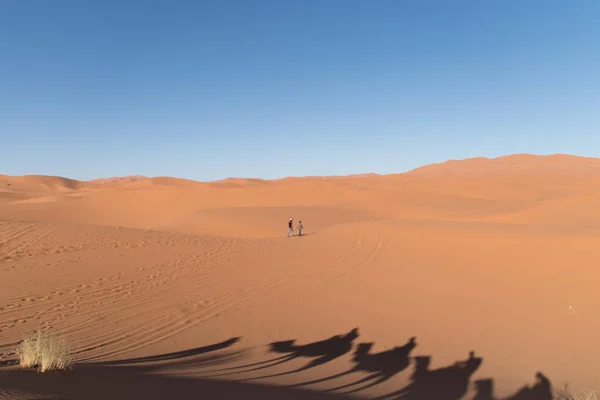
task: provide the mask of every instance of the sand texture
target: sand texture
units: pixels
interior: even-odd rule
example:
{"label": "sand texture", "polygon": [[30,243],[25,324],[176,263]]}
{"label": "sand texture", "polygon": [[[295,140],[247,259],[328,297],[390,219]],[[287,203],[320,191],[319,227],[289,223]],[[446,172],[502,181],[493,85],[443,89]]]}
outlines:
{"label": "sand texture", "polygon": [[[596,318],[600,305],[600,160],[563,155],[547,156],[516,155],[494,159],[479,158],[431,165],[404,174],[290,178],[280,180],[236,179],[205,183],[166,177],[150,178],[135,176],[83,182],[50,176],[0,176],[0,399],[236,399],[335,399],[340,398],[405,399],[549,399],[549,388],[600,389],[600,320]],[[25,371],[13,365],[18,342],[40,328],[68,342],[75,363],[73,371],[64,373]],[[286,238],[289,217],[302,221],[306,236]]]}

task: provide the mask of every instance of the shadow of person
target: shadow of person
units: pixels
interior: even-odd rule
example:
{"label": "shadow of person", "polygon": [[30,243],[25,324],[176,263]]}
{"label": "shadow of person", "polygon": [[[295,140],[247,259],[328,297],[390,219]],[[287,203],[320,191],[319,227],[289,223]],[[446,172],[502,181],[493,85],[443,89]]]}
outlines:
{"label": "shadow of person", "polygon": [[290,387],[298,387],[322,382],[334,379],[357,372],[365,372],[370,374],[364,378],[354,382],[327,390],[325,392],[344,389],[365,383],[367,384],[346,392],[346,394],[354,393],[381,384],[408,367],[410,362],[409,355],[412,350],[416,347],[416,338],[414,337],[409,339],[405,345],[394,347],[393,349],[373,354],[369,354],[374,343],[363,343],[359,344],[355,352],[352,360],[356,365],[347,371],[324,378],[294,385]]}
{"label": "shadow of person", "polygon": [[[550,381],[542,373],[538,372],[536,375],[536,381],[535,385],[531,387],[526,385],[513,395],[504,400],[553,400],[552,387]],[[472,400],[492,400],[496,397],[493,396],[493,379],[485,379],[483,380],[479,380],[474,382],[476,393]]]}
{"label": "shadow of person", "polygon": [[483,359],[475,356],[474,352],[470,352],[468,360],[458,362],[453,365],[435,370],[429,370],[430,361],[430,357],[419,357],[415,358],[415,370],[411,377],[413,382],[408,386],[398,391],[380,397],[377,399],[414,400],[457,400],[463,397],[467,391],[470,379],[473,374],[480,366]]}
{"label": "shadow of person", "polygon": [[536,382],[533,387],[526,386],[522,388],[514,395],[505,400],[553,400],[552,388],[551,384],[548,378],[539,371],[536,375]]}
{"label": "shadow of person", "polygon": [[319,366],[336,359],[350,352],[353,346],[353,342],[359,337],[358,328],[355,328],[346,334],[334,336],[325,340],[303,345],[296,345],[294,340],[290,340],[271,343],[269,346],[269,351],[275,353],[286,354],[283,356],[275,359],[275,362],[250,369],[244,370],[243,372],[255,371],[271,367],[291,361],[297,358],[312,358],[313,360],[301,367],[290,371],[264,376],[244,379],[239,381],[246,381],[281,376],[304,371]]}

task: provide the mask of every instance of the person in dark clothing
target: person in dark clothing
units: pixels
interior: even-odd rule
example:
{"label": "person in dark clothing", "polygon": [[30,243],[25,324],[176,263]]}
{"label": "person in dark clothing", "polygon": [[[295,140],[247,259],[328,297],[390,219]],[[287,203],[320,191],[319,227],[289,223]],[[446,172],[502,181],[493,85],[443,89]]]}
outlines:
{"label": "person in dark clothing", "polygon": [[288,232],[287,236],[288,238],[291,234],[292,237],[294,233],[293,226],[293,218],[290,218],[289,222],[288,223]]}

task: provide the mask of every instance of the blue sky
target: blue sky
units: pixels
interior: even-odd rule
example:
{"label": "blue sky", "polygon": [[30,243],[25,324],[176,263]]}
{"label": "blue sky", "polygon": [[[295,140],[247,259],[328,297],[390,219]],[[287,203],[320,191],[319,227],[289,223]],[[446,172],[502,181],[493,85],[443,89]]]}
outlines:
{"label": "blue sky", "polygon": [[107,0],[0,0],[0,175],[47,174],[82,179],[133,174],[211,180],[234,176],[273,178],[288,176],[401,172],[432,162],[477,156],[491,157],[514,153],[600,155],[600,2],[596,0],[436,0],[238,0],[193,1]]}

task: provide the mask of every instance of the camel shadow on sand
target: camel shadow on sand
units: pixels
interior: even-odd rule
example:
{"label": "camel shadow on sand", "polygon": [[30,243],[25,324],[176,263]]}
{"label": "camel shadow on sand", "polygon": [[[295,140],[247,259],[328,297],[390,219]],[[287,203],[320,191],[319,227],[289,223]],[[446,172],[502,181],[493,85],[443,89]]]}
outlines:
{"label": "camel shadow on sand", "polygon": [[[372,354],[370,351],[375,343],[360,343],[355,350],[352,361],[355,365],[347,371],[316,380],[291,385],[291,387],[299,387],[328,381],[358,372],[364,372],[370,375],[351,383],[335,387],[326,391],[332,391],[355,387],[355,388],[346,392],[348,394],[364,390],[382,383],[388,380],[408,367],[410,362],[409,355],[412,350],[416,347],[416,338],[412,337],[405,345],[382,352]],[[356,387],[356,386],[362,384],[367,385]]]}
{"label": "camel shadow on sand", "polygon": [[[354,343],[359,336],[358,328],[346,333],[308,344],[298,344],[293,340],[270,343],[268,351],[279,355],[264,361],[235,366],[215,368],[243,360],[245,356],[245,350],[231,351],[230,347],[238,343],[241,338],[234,338],[213,345],[172,353],[114,361],[80,363],[72,372],[44,374],[7,367],[0,370],[0,394],[25,393],[32,399],[119,399],[139,398],[154,400],[167,398],[188,399],[312,399],[339,399],[356,398],[357,393],[385,382],[412,366],[409,385],[375,398],[379,400],[458,400],[463,398],[471,386],[476,392],[472,400],[495,400],[492,379],[481,379],[471,383],[472,377],[484,360],[471,351],[467,358],[446,367],[430,370],[431,356],[411,356],[418,343],[413,336],[404,344],[382,352],[371,352],[375,343]],[[266,378],[295,374],[324,365],[350,353],[350,367],[344,372],[286,386],[264,385],[248,382]],[[512,396],[502,400],[549,400],[553,399],[550,381],[539,372],[534,386],[525,386]],[[283,365],[295,359],[309,359],[303,366],[282,372],[236,380],[216,379],[212,377],[260,371]],[[334,383],[338,378],[359,375],[354,381],[319,390],[306,390],[305,387],[319,383]],[[193,376],[187,377],[183,370],[194,370]]]}
{"label": "camel shadow on sand", "polygon": [[291,340],[276,342],[269,344],[269,353],[283,354],[268,360],[250,364],[218,370],[227,372],[209,376],[213,377],[238,374],[242,373],[253,372],[265,369],[289,362],[298,358],[307,358],[312,359],[307,364],[299,368],[286,372],[262,376],[243,379],[239,381],[247,381],[261,379],[298,373],[325,364],[338,358],[348,353],[352,350],[354,340],[359,337],[358,329],[356,328],[345,334],[333,336],[327,339],[307,344],[300,345],[296,344],[296,340]]}

